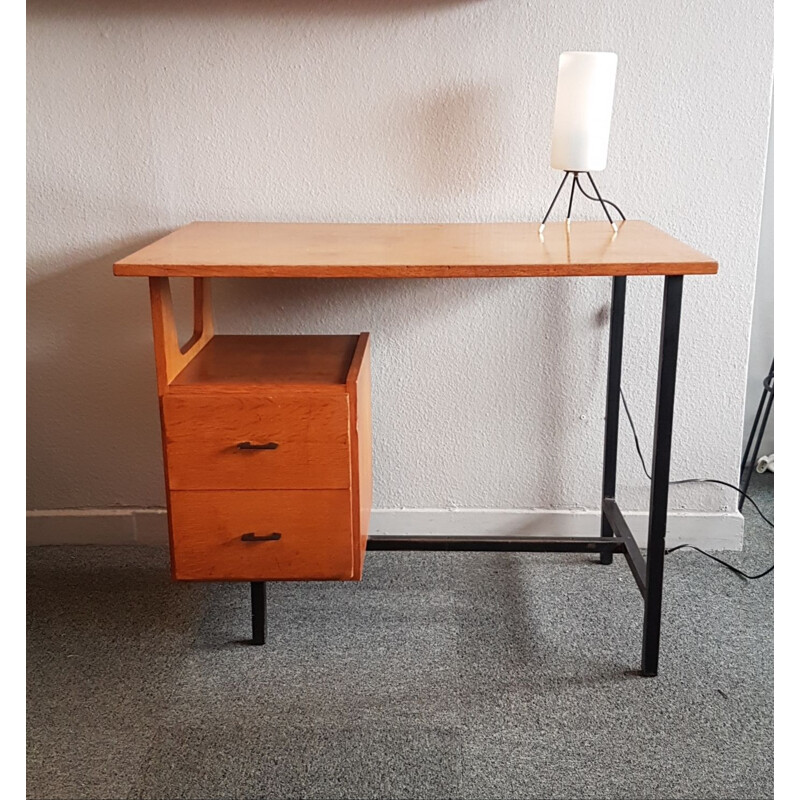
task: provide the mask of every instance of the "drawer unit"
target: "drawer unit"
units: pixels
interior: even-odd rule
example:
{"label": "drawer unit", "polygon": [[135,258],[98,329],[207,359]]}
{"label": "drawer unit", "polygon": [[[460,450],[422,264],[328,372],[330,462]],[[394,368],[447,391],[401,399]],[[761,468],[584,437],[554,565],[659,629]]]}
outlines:
{"label": "drawer unit", "polygon": [[348,580],[361,578],[371,502],[369,335],[354,336],[214,336],[164,388],[161,403],[173,578],[181,580]]}

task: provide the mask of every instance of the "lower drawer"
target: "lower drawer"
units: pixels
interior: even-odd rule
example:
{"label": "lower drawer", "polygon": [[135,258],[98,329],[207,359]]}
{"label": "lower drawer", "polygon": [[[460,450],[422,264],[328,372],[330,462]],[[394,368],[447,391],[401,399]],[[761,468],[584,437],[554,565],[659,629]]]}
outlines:
{"label": "lower drawer", "polygon": [[180,580],[344,580],[353,578],[353,558],[354,538],[352,526],[351,499],[349,490],[270,490],[266,491],[171,491],[170,496],[170,519],[173,577]]}

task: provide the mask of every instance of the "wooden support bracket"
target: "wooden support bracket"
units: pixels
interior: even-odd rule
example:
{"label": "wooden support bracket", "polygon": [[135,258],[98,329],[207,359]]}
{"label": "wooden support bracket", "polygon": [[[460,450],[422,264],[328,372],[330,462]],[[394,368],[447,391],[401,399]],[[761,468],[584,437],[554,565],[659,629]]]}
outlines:
{"label": "wooden support bracket", "polygon": [[149,277],[150,288],[151,307],[159,396],[163,395],[168,385],[205,346],[213,336],[214,329],[209,278],[193,278],[194,297],[193,302],[193,334],[183,346],[179,345],[170,285],[168,277]]}

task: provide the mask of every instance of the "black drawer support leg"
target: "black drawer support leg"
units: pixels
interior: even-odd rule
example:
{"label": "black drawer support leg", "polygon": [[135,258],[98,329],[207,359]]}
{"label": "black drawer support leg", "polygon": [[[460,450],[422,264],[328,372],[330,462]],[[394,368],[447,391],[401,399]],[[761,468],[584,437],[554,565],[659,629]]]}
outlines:
{"label": "black drawer support leg", "polygon": [[251,602],[252,624],[252,645],[264,645],[266,637],[266,582],[260,581],[258,582],[251,582]]}

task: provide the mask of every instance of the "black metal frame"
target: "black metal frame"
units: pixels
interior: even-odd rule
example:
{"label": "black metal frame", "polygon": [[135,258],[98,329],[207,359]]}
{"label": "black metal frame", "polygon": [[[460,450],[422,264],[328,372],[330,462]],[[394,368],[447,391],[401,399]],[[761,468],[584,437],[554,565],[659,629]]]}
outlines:
{"label": "black metal frame", "polygon": [[266,582],[262,581],[250,583],[251,591],[252,642],[255,645],[261,645],[265,644],[266,638]]}
{"label": "black metal frame", "polygon": [[[483,536],[477,537],[451,536],[401,536],[385,535],[369,536],[366,549],[388,551],[567,552],[599,553],[601,563],[610,564],[614,553],[623,554],[644,599],[644,618],[641,663],[641,671],[644,676],[654,676],[658,673],[664,565],[674,400],[682,298],[683,276],[665,276],[663,297],[647,547],[647,557],[642,554],[615,499],[620,390],[624,325],[626,277],[613,277],[609,346],[600,535],[596,537]],[[264,583],[252,583],[251,588],[253,607],[253,642],[260,645],[265,642]]]}
{"label": "black metal frame", "polygon": [[[773,358],[768,375],[764,378],[762,394],[743,455],[740,467],[740,492],[738,506],[740,512],[758,459],[758,455],[774,401],[774,360]],[[758,428],[758,434],[751,454],[751,449]]]}

